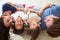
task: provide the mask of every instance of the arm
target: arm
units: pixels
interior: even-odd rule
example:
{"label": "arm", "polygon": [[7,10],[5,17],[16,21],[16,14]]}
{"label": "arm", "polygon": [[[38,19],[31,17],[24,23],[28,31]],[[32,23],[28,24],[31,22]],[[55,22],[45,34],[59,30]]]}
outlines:
{"label": "arm", "polygon": [[38,11],[31,9],[29,9],[30,12],[37,13]]}
{"label": "arm", "polygon": [[14,7],[19,11],[23,11],[23,8],[19,8],[15,6],[15,5],[10,2],[8,2],[8,4]]}
{"label": "arm", "polygon": [[40,10],[38,14],[40,16],[41,16],[44,10],[52,6],[53,5],[49,3],[49,4],[44,5]]}

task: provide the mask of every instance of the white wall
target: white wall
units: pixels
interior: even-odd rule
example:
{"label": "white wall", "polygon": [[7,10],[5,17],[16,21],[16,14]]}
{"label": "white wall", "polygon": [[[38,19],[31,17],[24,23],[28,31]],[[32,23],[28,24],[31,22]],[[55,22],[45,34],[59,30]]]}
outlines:
{"label": "white wall", "polygon": [[55,0],[54,3],[55,4],[59,5],[60,7],[60,0]]}

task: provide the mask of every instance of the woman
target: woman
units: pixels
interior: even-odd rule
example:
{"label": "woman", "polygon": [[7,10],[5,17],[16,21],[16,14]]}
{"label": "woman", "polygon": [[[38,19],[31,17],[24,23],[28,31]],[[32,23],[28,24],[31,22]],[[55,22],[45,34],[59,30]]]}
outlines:
{"label": "woman", "polygon": [[11,26],[10,22],[11,24],[12,21],[8,18],[10,17],[3,17],[5,18],[0,18],[0,40],[9,40],[10,36],[9,34],[9,30]]}

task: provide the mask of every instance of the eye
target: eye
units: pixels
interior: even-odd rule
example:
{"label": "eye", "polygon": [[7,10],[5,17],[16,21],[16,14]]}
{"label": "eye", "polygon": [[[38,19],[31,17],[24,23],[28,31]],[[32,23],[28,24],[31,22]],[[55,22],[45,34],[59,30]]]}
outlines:
{"label": "eye", "polygon": [[47,22],[50,20],[48,19],[43,20],[46,22]]}
{"label": "eye", "polygon": [[31,24],[34,25],[36,24]]}
{"label": "eye", "polygon": [[9,22],[9,20],[6,21]]}
{"label": "eye", "polygon": [[49,22],[49,20],[46,21]]}
{"label": "eye", "polygon": [[21,21],[16,21],[19,22]]}

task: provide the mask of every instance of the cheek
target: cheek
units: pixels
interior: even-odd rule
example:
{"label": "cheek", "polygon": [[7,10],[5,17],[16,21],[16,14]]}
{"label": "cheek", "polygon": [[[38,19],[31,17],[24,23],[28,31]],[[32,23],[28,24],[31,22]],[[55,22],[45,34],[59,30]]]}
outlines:
{"label": "cheek", "polygon": [[23,24],[23,22],[15,22],[15,25],[20,26],[24,25]]}
{"label": "cheek", "polygon": [[48,22],[46,22],[46,26],[49,27],[54,23],[51,21]]}
{"label": "cheek", "polygon": [[18,24],[18,22],[15,22],[16,27]]}
{"label": "cheek", "polygon": [[21,30],[23,27],[23,25],[19,23],[15,23],[15,26],[17,30]]}
{"label": "cheek", "polygon": [[10,25],[10,23],[8,22],[4,22],[4,25],[7,27],[11,26]]}

